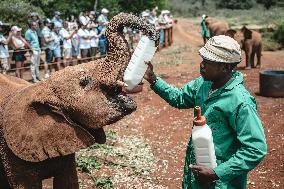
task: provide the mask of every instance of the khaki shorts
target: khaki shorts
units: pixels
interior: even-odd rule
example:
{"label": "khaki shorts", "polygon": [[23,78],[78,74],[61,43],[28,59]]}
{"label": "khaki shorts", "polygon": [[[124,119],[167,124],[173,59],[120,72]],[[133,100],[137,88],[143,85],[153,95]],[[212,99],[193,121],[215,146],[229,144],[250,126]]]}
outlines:
{"label": "khaki shorts", "polygon": [[63,58],[72,58],[72,49],[70,48],[66,49],[63,49]]}
{"label": "khaki shorts", "polygon": [[0,58],[0,72],[2,72],[2,69],[4,73],[10,69],[10,65],[8,61],[8,58]]}

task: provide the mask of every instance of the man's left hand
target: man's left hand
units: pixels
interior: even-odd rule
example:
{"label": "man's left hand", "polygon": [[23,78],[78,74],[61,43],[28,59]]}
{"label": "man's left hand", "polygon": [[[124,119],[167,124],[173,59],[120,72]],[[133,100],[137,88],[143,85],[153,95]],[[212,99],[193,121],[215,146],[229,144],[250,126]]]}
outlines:
{"label": "man's left hand", "polygon": [[204,185],[206,185],[215,181],[219,179],[215,172],[214,172],[212,168],[206,166],[190,165],[189,166],[189,167],[192,171],[194,173],[195,177],[199,184]]}

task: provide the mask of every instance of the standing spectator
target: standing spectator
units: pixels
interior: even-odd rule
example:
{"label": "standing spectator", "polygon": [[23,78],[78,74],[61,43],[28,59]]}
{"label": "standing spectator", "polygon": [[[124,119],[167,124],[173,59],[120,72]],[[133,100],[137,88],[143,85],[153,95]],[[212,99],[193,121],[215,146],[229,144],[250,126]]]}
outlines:
{"label": "standing spectator", "polygon": [[48,65],[53,61],[53,56],[51,48],[53,47],[53,44],[55,39],[53,37],[52,39],[51,28],[51,21],[48,19],[44,21],[44,25],[45,25],[43,29],[42,30],[42,34],[44,38],[45,43],[44,48],[45,50],[46,60],[44,64],[44,66],[45,74],[44,79],[47,79],[49,76],[51,72],[51,66]]}
{"label": "standing spectator", "polygon": [[63,20],[61,18],[60,20],[61,13],[59,11],[55,11],[53,19],[51,20],[52,24],[53,22],[55,26],[60,30],[61,29],[63,25],[61,24],[63,24]]}
{"label": "standing spectator", "polygon": [[88,62],[87,58],[90,56],[90,33],[88,29],[87,30],[87,25],[80,24],[80,29],[78,30],[78,34],[80,41],[80,50],[82,61],[80,62]]}
{"label": "standing spectator", "polygon": [[99,40],[100,35],[98,35],[97,25],[93,24],[92,26],[91,24],[91,29],[90,34],[91,40],[90,44],[91,48],[91,54],[92,60],[94,60],[97,53],[98,46]]}
{"label": "standing spectator", "polygon": [[51,23],[51,38],[55,39],[54,40],[51,47],[52,56],[54,59],[56,64],[55,69],[57,71],[61,69],[61,51],[60,42],[61,38],[59,34],[59,32],[60,28],[53,23]]}
{"label": "standing spectator", "polygon": [[205,45],[207,41],[210,37],[210,33],[206,23],[206,19],[208,16],[204,14],[202,15],[201,28],[202,29],[201,34],[203,38],[204,44]]}
{"label": "standing spectator", "polygon": [[69,19],[68,26],[69,30],[71,31],[74,27],[78,27],[77,20],[74,15],[71,15]]}
{"label": "standing spectator", "polygon": [[37,33],[38,23],[35,21],[31,21],[29,27],[30,25],[30,29],[27,30],[25,34],[25,38],[29,43],[31,47],[32,54],[31,59],[31,66],[30,64],[32,79],[34,83],[40,81],[39,74],[40,57],[41,53],[40,47],[39,40]]}
{"label": "standing spectator", "polygon": [[41,40],[42,38],[41,28],[41,24],[42,24],[38,14],[39,13],[33,12],[29,14],[31,15],[30,16],[28,20],[28,24],[29,26],[33,23],[31,22],[35,22],[37,23],[37,27],[36,29],[37,35],[39,39],[40,46],[41,48],[44,44],[42,43],[45,41]]}
{"label": "standing spectator", "polygon": [[60,31],[59,33],[61,37],[63,40],[63,53],[62,53],[64,61],[64,65],[65,67],[70,65],[70,61],[72,61],[72,46],[71,39],[73,36],[73,35],[78,31],[74,30],[71,32],[68,31],[68,22],[66,21],[63,22],[63,27]]}
{"label": "standing spectator", "polygon": [[148,18],[149,23],[155,26],[157,26],[157,23],[158,21],[156,9],[154,8],[150,13],[149,17]]}
{"label": "standing spectator", "polygon": [[[21,36],[21,31],[22,29],[16,26],[13,26],[11,29],[12,35],[12,39],[11,37],[13,51],[12,60],[15,61],[16,67],[16,77],[24,78],[23,77],[23,75],[24,69],[23,69],[26,58],[25,56],[26,52],[25,47],[31,48],[27,41]],[[36,79],[32,81],[35,83],[39,81]]]}
{"label": "standing spectator", "polygon": [[159,49],[160,49],[164,46],[165,42],[165,33],[164,29],[165,30],[167,26],[167,21],[165,19],[165,17],[164,17],[167,12],[166,10],[162,10],[160,16],[159,14],[158,20],[160,35],[160,40]]}
{"label": "standing spectator", "polygon": [[109,11],[105,8],[104,7],[101,11],[101,13],[98,17],[98,22],[104,23],[103,24],[104,26],[108,24],[108,15]]}
{"label": "standing spectator", "polygon": [[83,25],[88,25],[90,20],[88,16],[86,14],[87,11],[83,11],[85,12],[81,12],[79,16],[79,22]]}
{"label": "standing spectator", "polygon": [[[74,26],[71,32],[75,30],[76,30],[76,31],[73,36],[71,40],[72,48],[72,65],[77,65],[77,61],[78,57],[80,54],[80,40],[79,36],[77,32],[78,28],[75,26]],[[77,25],[79,25],[78,22]]]}
{"label": "standing spectator", "polygon": [[10,66],[8,60],[9,56],[8,45],[12,37],[12,33],[10,32],[8,37],[7,40],[4,36],[4,33],[3,24],[0,20],[0,73],[6,74],[6,73],[10,68]]}
{"label": "standing spectator", "polygon": [[107,39],[105,34],[106,26],[105,28],[104,23],[100,22],[99,21],[99,26],[97,28],[99,36],[100,34],[99,41],[99,48],[100,54],[101,56],[106,55],[107,51]]}
{"label": "standing spectator", "polygon": [[99,42],[99,46],[100,54],[101,56],[106,55],[107,51],[107,39],[105,34],[106,26],[108,22],[108,20],[107,16],[109,11],[105,8],[104,7],[101,11],[101,14],[99,15],[97,21],[98,19],[98,25],[99,23],[98,30],[98,34],[100,35]]}

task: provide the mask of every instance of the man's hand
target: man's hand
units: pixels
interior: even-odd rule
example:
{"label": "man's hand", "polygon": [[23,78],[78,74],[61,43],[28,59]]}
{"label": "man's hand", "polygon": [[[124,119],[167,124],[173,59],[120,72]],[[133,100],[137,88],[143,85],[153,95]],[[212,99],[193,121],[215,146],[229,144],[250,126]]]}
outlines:
{"label": "man's hand", "polygon": [[151,84],[154,84],[156,82],[157,78],[154,72],[153,71],[153,66],[150,61],[149,62],[145,62],[146,65],[147,63],[148,67],[145,73],[144,78],[146,80]]}
{"label": "man's hand", "polygon": [[194,174],[197,181],[200,185],[205,185],[213,182],[219,179],[215,172],[214,172],[212,168],[206,166],[190,165],[189,166],[189,167],[192,171]]}

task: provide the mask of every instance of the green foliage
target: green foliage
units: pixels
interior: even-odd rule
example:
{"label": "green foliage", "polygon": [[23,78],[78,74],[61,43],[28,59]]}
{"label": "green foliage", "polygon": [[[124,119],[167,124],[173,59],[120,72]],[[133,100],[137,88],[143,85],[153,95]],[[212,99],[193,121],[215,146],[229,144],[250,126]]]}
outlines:
{"label": "green foliage", "polygon": [[275,51],[281,49],[281,45],[276,41],[278,40],[275,40],[273,36],[275,34],[272,32],[266,32],[262,33],[262,38],[263,50],[268,51]]}
{"label": "green foliage", "polygon": [[276,31],[274,33],[273,38],[277,41],[282,44],[283,47],[284,45],[284,22],[283,20],[279,22],[278,21]]}
{"label": "green foliage", "polygon": [[96,179],[96,183],[95,184],[98,189],[112,189],[114,188],[113,185],[111,177],[108,177],[104,178],[100,178]]}
{"label": "green foliage", "polygon": [[268,9],[272,6],[276,5],[277,1],[278,0],[257,0],[257,2],[263,4],[264,5],[266,9]]}
{"label": "green foliage", "polygon": [[24,1],[25,0],[3,0],[1,1],[0,12],[0,20],[3,22],[8,23],[12,25],[17,25],[25,29],[27,28],[27,20],[30,13],[36,11],[34,12],[38,12],[41,17],[44,15],[42,10],[38,7],[34,6],[29,3]]}
{"label": "green foliage", "polygon": [[101,168],[101,164],[97,159],[96,157],[92,156],[88,157],[84,156],[81,156],[76,159],[77,166],[84,172],[90,173],[92,169],[99,169]]}
{"label": "green foliage", "polygon": [[254,4],[254,0],[220,0],[220,1],[217,5],[217,6],[222,8],[237,9],[248,9],[252,8]]}

